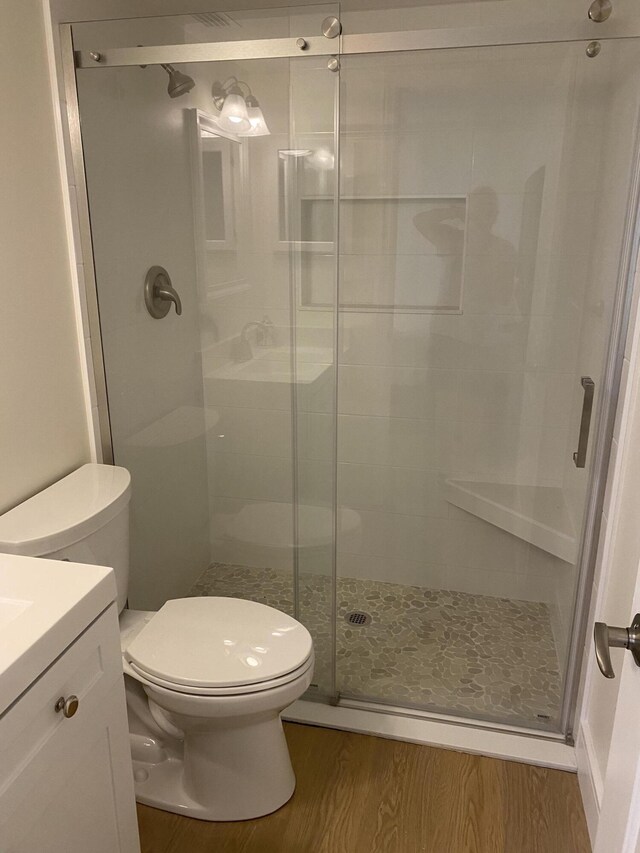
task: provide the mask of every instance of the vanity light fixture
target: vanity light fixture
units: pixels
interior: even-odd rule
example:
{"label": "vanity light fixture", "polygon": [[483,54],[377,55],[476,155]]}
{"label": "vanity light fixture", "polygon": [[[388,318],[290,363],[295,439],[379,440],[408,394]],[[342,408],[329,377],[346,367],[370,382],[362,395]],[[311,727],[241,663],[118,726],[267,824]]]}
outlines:
{"label": "vanity light fixture", "polygon": [[248,137],[269,135],[270,132],[259,104],[247,83],[232,76],[222,83],[218,82],[214,83],[212,90],[212,98],[219,115],[216,120],[223,130],[230,131],[241,137]]}
{"label": "vanity light fixture", "polygon": [[250,130],[251,126],[248,115],[246,104],[241,92],[232,90],[226,96],[218,120],[221,127],[227,131],[240,132]]}
{"label": "vanity light fixture", "polygon": [[270,135],[270,132],[261,109],[257,100],[253,95],[249,95],[246,99],[249,119],[251,126],[250,131],[241,133],[242,136],[261,136]]}

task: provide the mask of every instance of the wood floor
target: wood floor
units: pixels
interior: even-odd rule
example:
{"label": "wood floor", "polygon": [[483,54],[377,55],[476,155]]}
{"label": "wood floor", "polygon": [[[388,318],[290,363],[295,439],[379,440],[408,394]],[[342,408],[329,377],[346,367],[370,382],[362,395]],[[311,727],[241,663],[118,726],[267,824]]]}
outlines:
{"label": "wood floor", "polygon": [[357,734],[286,723],[286,732],[297,777],[297,789],[291,801],[276,813],[254,821],[209,824],[138,805],[142,853],[372,853],[580,853],[591,851],[575,774],[568,773]]}

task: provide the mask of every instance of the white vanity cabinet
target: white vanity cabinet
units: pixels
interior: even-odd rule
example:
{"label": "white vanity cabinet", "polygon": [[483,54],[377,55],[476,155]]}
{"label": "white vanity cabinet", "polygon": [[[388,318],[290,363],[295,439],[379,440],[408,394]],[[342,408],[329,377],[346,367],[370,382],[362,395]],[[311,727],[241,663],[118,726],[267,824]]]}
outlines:
{"label": "white vanity cabinet", "polygon": [[112,603],[61,649],[50,648],[50,662],[0,715],[0,852],[5,853],[139,853],[139,848],[116,605]]}

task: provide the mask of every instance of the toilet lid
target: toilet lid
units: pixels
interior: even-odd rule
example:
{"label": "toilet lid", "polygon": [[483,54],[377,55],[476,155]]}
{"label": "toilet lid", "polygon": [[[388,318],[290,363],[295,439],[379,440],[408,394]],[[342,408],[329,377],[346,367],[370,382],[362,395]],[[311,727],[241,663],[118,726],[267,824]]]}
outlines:
{"label": "toilet lid", "polygon": [[134,639],[125,652],[125,657],[141,671],[157,676],[168,682],[196,687],[230,687],[256,683],[280,677],[300,667],[312,653],[312,639],[306,628],[290,616],[266,605],[239,599],[219,597],[193,597],[167,601]]}

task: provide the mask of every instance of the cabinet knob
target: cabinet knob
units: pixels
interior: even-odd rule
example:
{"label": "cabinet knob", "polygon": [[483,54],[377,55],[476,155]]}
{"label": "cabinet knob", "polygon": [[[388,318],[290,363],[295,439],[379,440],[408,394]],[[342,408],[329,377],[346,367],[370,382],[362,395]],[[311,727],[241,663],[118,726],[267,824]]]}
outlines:
{"label": "cabinet knob", "polygon": [[75,695],[71,695],[65,699],[65,697],[60,697],[55,704],[55,712],[63,712],[65,718],[70,718],[74,716],[79,706],[79,698]]}

